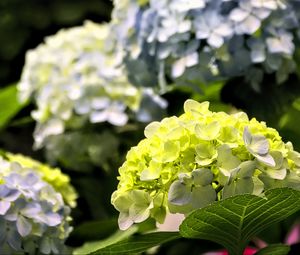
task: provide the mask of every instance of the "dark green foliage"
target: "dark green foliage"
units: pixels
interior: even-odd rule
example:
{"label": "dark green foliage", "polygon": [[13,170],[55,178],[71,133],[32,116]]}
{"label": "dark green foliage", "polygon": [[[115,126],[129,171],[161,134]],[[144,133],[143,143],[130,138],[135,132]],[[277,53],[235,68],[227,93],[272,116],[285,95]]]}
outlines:
{"label": "dark green foliage", "polygon": [[3,129],[12,118],[27,104],[24,103],[20,103],[17,97],[17,92],[16,85],[14,84],[2,89],[0,89],[0,129]]}
{"label": "dark green foliage", "polygon": [[235,79],[226,83],[221,92],[221,100],[226,103],[231,104],[237,108],[246,112],[250,117],[254,117],[262,121],[266,121],[268,125],[278,129],[279,118],[288,111],[294,100],[300,96],[300,83],[299,78],[295,75],[291,75],[287,81],[283,84],[277,85],[275,83],[275,77],[271,76],[265,77],[261,91],[259,92],[254,91],[251,87],[247,85],[243,79]]}
{"label": "dark green foliage", "polygon": [[180,227],[180,232],[183,237],[190,238],[196,238],[210,240],[222,244],[233,255],[238,255],[242,253],[251,238],[269,226],[284,219],[300,209],[300,192],[287,188],[269,190],[265,194],[266,198],[263,198],[248,194],[235,196],[213,204],[205,208],[197,210],[190,214],[184,221]]}
{"label": "dark green foliage", "polygon": [[289,253],[290,249],[291,248],[287,245],[279,244],[272,244],[274,245],[270,245],[258,251],[255,255],[270,255],[268,254],[277,255],[285,255]]}
{"label": "dark green foliage", "polygon": [[8,83],[17,81],[20,76],[24,62],[25,53],[27,49],[34,48],[43,41],[45,36],[53,34],[63,27],[69,27],[82,24],[85,19],[89,19],[98,22],[109,21],[112,5],[111,1],[107,0],[44,0],[39,1],[33,0],[24,1],[22,0],[0,0],[0,86]]}

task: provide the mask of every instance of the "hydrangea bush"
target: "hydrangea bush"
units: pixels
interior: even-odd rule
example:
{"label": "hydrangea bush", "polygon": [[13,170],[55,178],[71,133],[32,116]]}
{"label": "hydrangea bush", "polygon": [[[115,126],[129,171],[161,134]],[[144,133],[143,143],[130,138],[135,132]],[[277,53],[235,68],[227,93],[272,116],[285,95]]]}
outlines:
{"label": "hydrangea bush", "polygon": [[76,194],[69,182],[69,178],[61,173],[59,169],[52,169],[35,161],[20,155],[7,154],[7,157],[0,157],[0,254],[61,254],[66,252],[65,241],[72,229],[69,223],[71,220],[70,216],[71,208],[76,205]]}
{"label": "hydrangea bush", "polygon": [[289,187],[300,190],[300,153],[294,151],[291,142],[284,143],[279,134],[275,129],[267,127],[264,122],[259,122],[254,118],[249,120],[246,114],[242,112],[231,114],[210,111],[208,102],[199,103],[193,100],[187,100],[184,105],[184,113],[178,117],[165,118],[160,122],[153,122],[146,127],[145,132],[146,138],[128,152],[125,163],[119,169],[119,182],[118,189],[112,194],[112,203],[119,212],[119,225],[121,229],[126,229],[134,223],[139,223],[151,217],[161,224],[164,220],[167,212],[187,214],[194,209],[201,208],[211,203],[234,195],[248,193],[260,196],[267,189],[279,187]]}
{"label": "hydrangea bush", "polygon": [[[74,132],[80,136],[81,142],[86,148],[78,158],[90,158],[93,153],[101,156],[101,151],[96,151],[94,144],[85,134],[91,132],[91,127],[99,131],[98,125],[102,123],[108,123],[114,126],[123,126],[131,120],[136,120],[148,122],[162,109],[166,107],[166,103],[149,88],[144,89],[136,88],[128,82],[122,63],[122,56],[123,52],[119,47],[110,31],[110,26],[105,24],[101,25],[87,21],[83,26],[60,30],[56,35],[46,38],[45,43],[27,53],[26,61],[18,88],[21,100],[27,100],[32,96],[38,108],[32,112],[33,118],[38,122],[34,134],[35,148],[46,147],[49,158],[54,159],[61,156],[54,151],[62,149],[63,143],[61,142],[57,148],[53,148],[57,143],[57,135],[61,141],[68,141],[70,136],[74,136]],[[59,161],[66,162],[66,166],[78,165],[70,159],[60,157]],[[76,154],[76,150],[70,145],[68,155]],[[116,151],[117,147],[112,147],[111,151]],[[150,111],[152,106],[157,111]],[[104,164],[101,160],[98,165]],[[85,133],[82,129],[88,129]]]}
{"label": "hydrangea bush", "polygon": [[294,72],[296,67],[293,58],[295,50],[295,44],[299,39],[299,12],[300,6],[299,1],[281,0],[260,1],[254,0],[221,0],[211,1],[201,0],[197,1],[183,0],[115,0],[112,18],[112,23],[119,40],[126,50],[126,55],[124,59],[127,65],[129,77],[137,85],[157,86],[159,83],[164,91],[167,84],[188,85],[194,85],[201,82],[207,83],[212,81],[242,76],[257,90],[265,74],[275,73],[278,84],[287,79],[289,73]]}

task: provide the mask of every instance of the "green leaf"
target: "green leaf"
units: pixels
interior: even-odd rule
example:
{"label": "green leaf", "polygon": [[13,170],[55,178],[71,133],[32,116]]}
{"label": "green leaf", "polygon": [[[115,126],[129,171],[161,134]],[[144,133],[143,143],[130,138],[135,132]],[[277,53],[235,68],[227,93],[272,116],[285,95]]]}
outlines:
{"label": "green leaf", "polygon": [[290,250],[290,247],[288,245],[280,244],[272,244],[274,245],[270,245],[260,250],[253,255],[271,255],[269,254],[276,255],[287,255]]}
{"label": "green leaf", "polygon": [[1,89],[0,90],[0,129],[4,128],[11,119],[25,106],[25,103],[20,103],[17,97],[17,89],[15,84],[13,84]]}
{"label": "green leaf", "polygon": [[297,110],[300,111],[300,98],[297,98],[293,103],[293,107]]}
{"label": "green leaf", "polygon": [[300,209],[300,192],[289,188],[282,188],[265,191],[265,198],[248,194],[234,196],[224,200],[216,202],[204,208],[192,212],[183,222],[180,227],[180,232],[183,237],[190,238],[195,238],[208,240],[216,242],[222,245],[233,255],[237,255],[242,254],[244,249],[251,238],[267,227],[286,218]]}
{"label": "green leaf", "polygon": [[85,243],[82,247],[75,249],[73,252],[74,255],[89,254],[98,250],[109,246],[116,243],[120,242],[120,241],[125,239],[134,234],[138,231],[138,226],[134,226],[124,231],[118,230],[112,235],[107,238],[100,241],[89,242]]}
{"label": "green leaf", "polygon": [[122,241],[102,248],[90,254],[96,255],[113,254],[119,255],[136,254],[143,252],[151,248],[170,241],[180,238],[179,232],[154,232],[156,233],[151,233],[129,237],[128,239]]}
{"label": "green leaf", "polygon": [[94,221],[86,222],[82,224],[77,227],[72,231],[70,237],[68,237],[74,241],[78,242],[98,240],[106,237],[110,235],[117,230],[118,230],[118,225],[116,217],[111,219],[104,220],[98,221]]}
{"label": "green leaf", "polygon": [[300,117],[300,110],[296,109],[295,107],[291,107],[284,115],[282,115],[279,121],[279,131],[281,135],[287,142],[288,140],[293,141],[294,148],[297,150],[300,150],[300,130],[298,126],[299,125]]}

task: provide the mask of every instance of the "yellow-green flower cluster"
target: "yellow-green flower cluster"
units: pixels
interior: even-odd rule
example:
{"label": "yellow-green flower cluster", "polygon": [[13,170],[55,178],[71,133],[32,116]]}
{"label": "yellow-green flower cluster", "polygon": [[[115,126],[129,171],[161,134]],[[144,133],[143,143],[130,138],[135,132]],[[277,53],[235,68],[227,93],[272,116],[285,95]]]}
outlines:
{"label": "yellow-green flower cluster", "polygon": [[148,125],[145,130],[146,138],[128,152],[125,163],[119,169],[119,181],[118,189],[112,194],[112,203],[119,212],[119,225],[121,229],[126,229],[134,223],[139,223],[150,217],[161,223],[163,222],[167,211],[174,213],[188,213],[194,209],[203,207],[214,201],[238,194],[249,193],[259,195],[267,189],[285,186],[300,189],[300,153],[294,151],[291,142],[284,143],[276,130],[268,127],[254,118],[249,120],[246,114],[242,112],[229,115],[224,112],[210,112],[208,102],[199,103],[192,100],[187,100],[184,105],[184,112],[181,116],[166,118],[159,122],[154,122]]}

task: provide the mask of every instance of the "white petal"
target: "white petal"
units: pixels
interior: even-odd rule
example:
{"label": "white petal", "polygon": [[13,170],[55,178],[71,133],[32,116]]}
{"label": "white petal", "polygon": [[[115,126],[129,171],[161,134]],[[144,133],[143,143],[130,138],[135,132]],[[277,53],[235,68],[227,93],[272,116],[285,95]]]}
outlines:
{"label": "white petal", "polygon": [[248,34],[252,34],[258,30],[261,24],[260,20],[254,16],[252,15],[250,15],[244,20],[240,26],[242,27],[244,33]]}
{"label": "white petal", "polygon": [[76,101],[75,108],[75,112],[79,114],[85,114],[90,113],[88,112],[92,109],[91,108],[89,100],[81,100],[77,102]]}
{"label": "white petal", "polygon": [[198,64],[198,53],[196,52],[193,53],[185,57],[186,61],[186,66],[189,67],[193,66],[197,64]]}
{"label": "white petal", "polygon": [[108,118],[108,113],[105,109],[105,111],[93,111],[90,115],[90,119],[91,123],[96,123],[105,122]]}
{"label": "white petal", "polygon": [[235,8],[237,9],[232,10],[229,15],[229,18],[234,21],[236,22],[240,22],[247,18],[248,15],[249,17],[249,13],[246,11],[239,8]]}
{"label": "white petal", "polygon": [[5,215],[5,214],[8,210],[10,207],[11,203],[7,201],[2,200],[1,202],[0,200],[0,215]]}
{"label": "white petal", "polygon": [[167,213],[164,223],[162,224],[157,223],[157,227],[159,231],[179,231],[179,227],[184,219],[185,219],[185,215],[183,214],[176,213],[176,214]]}
{"label": "white petal", "polygon": [[110,100],[108,98],[104,97],[97,97],[99,98],[94,98],[91,103],[92,108],[96,110],[98,110],[103,109],[108,107],[110,103]]}
{"label": "white petal", "polygon": [[41,206],[38,204],[34,204],[32,205],[28,205],[23,209],[22,210],[22,214],[27,217],[34,217],[32,216],[36,215],[41,212]]}
{"label": "white petal", "polygon": [[167,41],[169,37],[169,33],[166,33],[168,32],[164,29],[160,29],[158,32],[157,38],[159,42],[165,42]]}
{"label": "white petal", "polygon": [[270,176],[271,178],[280,180],[284,180],[286,176],[287,172],[288,171],[284,168],[282,169],[268,169],[266,170],[266,174]]}
{"label": "white petal", "polygon": [[257,160],[266,165],[273,167],[275,167],[276,164],[273,158],[270,154],[269,154],[262,156],[258,155],[254,155],[257,159]]}
{"label": "white petal", "polygon": [[30,222],[24,217],[20,215],[17,220],[16,225],[17,225],[17,229],[20,235],[23,237],[27,236],[31,231],[32,230],[32,226]]}
{"label": "white petal", "polygon": [[110,112],[108,116],[108,122],[114,125],[119,126],[123,126],[127,123],[128,119],[128,117],[125,113],[121,112]]}
{"label": "white petal", "polygon": [[129,218],[129,215],[124,213],[120,212],[118,220],[118,224],[120,229],[122,230],[126,230],[127,229],[131,226],[132,226],[134,222],[133,221],[133,220]]}
{"label": "white petal", "polygon": [[181,21],[178,27],[178,32],[181,33],[188,32],[191,28],[192,24],[190,20],[186,20],[182,22]]}
{"label": "white petal", "polygon": [[255,16],[262,20],[267,18],[271,13],[271,10],[264,8],[260,9],[254,9],[256,10],[252,12],[256,15]]}
{"label": "white petal", "polygon": [[253,63],[261,63],[265,61],[266,57],[265,51],[263,50],[252,50],[251,53],[251,59]]}
{"label": "white petal", "polygon": [[264,6],[269,9],[276,10],[277,9],[277,5],[275,1],[273,0],[268,0],[270,1],[265,1]]}
{"label": "white petal", "polygon": [[231,36],[233,32],[232,30],[232,26],[228,24],[224,23],[226,24],[221,24],[219,27],[214,30],[215,33],[224,36],[222,37]]}
{"label": "white petal", "polygon": [[50,226],[56,226],[60,224],[62,220],[62,218],[59,214],[55,213],[48,213],[46,214],[46,218],[47,222],[46,223]]}
{"label": "white petal", "polygon": [[224,41],[224,39],[220,36],[216,34],[211,34],[207,41],[209,45],[215,48],[218,48],[223,45]]}
{"label": "white petal", "polygon": [[172,69],[172,77],[176,78],[181,76],[184,73],[186,65],[185,67],[185,58],[182,58],[178,60],[173,64]]}
{"label": "white petal", "polygon": [[73,87],[69,89],[68,95],[70,99],[75,100],[79,99],[82,95],[82,91],[80,87],[76,86],[71,86]]}

